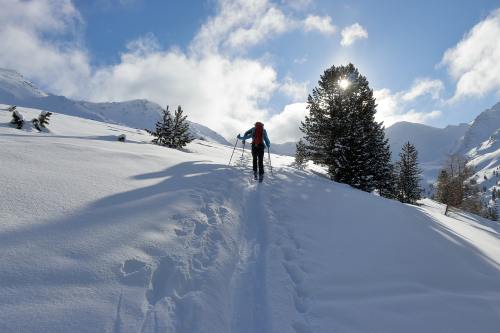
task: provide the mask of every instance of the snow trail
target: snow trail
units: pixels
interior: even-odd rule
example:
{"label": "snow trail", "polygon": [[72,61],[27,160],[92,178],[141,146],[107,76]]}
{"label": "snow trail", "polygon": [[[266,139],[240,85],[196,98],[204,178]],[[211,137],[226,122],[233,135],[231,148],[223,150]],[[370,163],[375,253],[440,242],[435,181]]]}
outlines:
{"label": "snow trail", "polygon": [[268,219],[262,198],[263,184],[252,183],[252,181],[247,181],[248,187],[243,193],[244,211],[244,216],[242,220],[242,239],[240,243],[239,256],[236,274],[231,282],[232,296],[232,313],[231,332],[271,332],[272,328],[268,308],[267,281],[267,259]]}

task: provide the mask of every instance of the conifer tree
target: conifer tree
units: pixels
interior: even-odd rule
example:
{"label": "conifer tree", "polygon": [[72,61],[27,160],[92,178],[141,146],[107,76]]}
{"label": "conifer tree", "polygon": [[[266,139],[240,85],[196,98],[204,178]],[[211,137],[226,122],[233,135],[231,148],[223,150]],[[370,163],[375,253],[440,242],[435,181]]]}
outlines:
{"label": "conifer tree", "polygon": [[331,179],[340,182],[346,183],[365,191],[371,191],[378,188],[383,193],[388,193],[387,189],[391,187],[392,169],[390,165],[390,151],[382,126],[375,121],[376,105],[372,90],[366,78],[360,74],[353,64],[345,66],[333,66],[325,71],[321,76],[317,86],[308,97],[308,104],[309,114],[301,125],[301,130],[305,133],[306,146],[309,156],[315,163],[326,166]]}
{"label": "conifer tree", "polygon": [[171,141],[171,147],[179,149],[183,147],[187,144],[194,140],[189,131],[189,124],[187,120],[187,115],[183,115],[183,111],[181,107],[182,106],[178,106],[177,110],[175,111],[173,123],[173,135]]}
{"label": "conifer tree", "polygon": [[167,105],[166,109],[162,109],[162,119],[156,123],[156,127],[155,131],[147,131],[156,138],[151,141],[154,143],[162,146],[166,146],[170,147],[172,135],[173,135],[173,120]]}
{"label": "conifer tree", "polygon": [[22,129],[22,128],[24,125],[24,118],[22,114],[14,107],[12,113],[12,117],[11,124],[15,125],[17,129]]}
{"label": "conifer tree", "polygon": [[415,204],[421,197],[422,190],[420,184],[421,176],[420,178],[421,171],[418,165],[418,153],[415,147],[408,141],[402,148],[400,155],[400,160],[396,163],[397,175],[397,196],[399,201],[406,203]]}
{"label": "conifer tree", "polygon": [[42,128],[46,128],[49,123],[49,119],[52,114],[51,112],[46,111],[42,111],[38,117],[39,118],[36,118],[32,119],[32,123],[35,128],[39,131],[42,131]]}
{"label": "conifer tree", "polygon": [[166,109],[162,110],[163,114],[162,120],[157,122],[155,132],[147,131],[156,138],[152,140],[153,143],[171,148],[179,149],[183,147],[194,139],[189,132],[189,124],[187,121],[187,116],[183,115],[183,111],[180,105],[175,112],[174,116],[172,116],[167,105]]}
{"label": "conifer tree", "polygon": [[42,111],[39,116],[38,118],[39,124],[41,127],[46,128],[49,124],[50,117],[52,114],[52,112],[44,111]]}
{"label": "conifer tree", "polygon": [[297,144],[296,143],[295,163],[296,166],[300,168],[303,168],[304,165],[306,160],[306,145],[302,139],[301,138]]}

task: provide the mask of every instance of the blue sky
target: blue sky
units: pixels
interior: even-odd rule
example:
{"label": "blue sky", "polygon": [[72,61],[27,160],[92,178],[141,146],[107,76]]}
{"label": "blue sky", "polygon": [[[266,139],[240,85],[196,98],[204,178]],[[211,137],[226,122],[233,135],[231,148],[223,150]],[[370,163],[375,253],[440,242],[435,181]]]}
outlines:
{"label": "blue sky", "polygon": [[441,127],[471,120],[480,112],[500,100],[500,1],[394,1],[252,0],[147,1],[143,0],[40,0],[34,1],[0,0],[4,13],[0,15],[0,36],[10,51],[0,54],[0,66],[16,69],[48,91],[76,98],[100,101],[147,98],[164,105],[182,104],[190,117],[229,136],[247,127],[256,120],[263,120],[279,142],[298,138],[297,125],[306,113],[304,101],[323,71],[331,65],[354,63],[369,80],[379,104],[378,119],[388,125],[403,120],[419,122]]}

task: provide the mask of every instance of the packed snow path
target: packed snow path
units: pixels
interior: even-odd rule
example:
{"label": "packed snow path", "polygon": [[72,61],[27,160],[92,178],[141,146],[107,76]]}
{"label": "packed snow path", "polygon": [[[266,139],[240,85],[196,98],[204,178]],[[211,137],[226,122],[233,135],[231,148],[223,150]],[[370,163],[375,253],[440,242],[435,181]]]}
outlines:
{"label": "packed snow path", "polygon": [[[333,183],[309,171],[299,171],[289,166],[291,158],[273,156],[274,175],[259,184],[250,179],[248,152],[230,168],[226,164],[232,148],[197,140],[183,152],[147,144],[149,137],[142,131],[60,115],[53,116],[50,133],[39,133],[29,128],[19,131],[7,125],[9,114],[0,111],[0,185],[0,332],[422,332],[497,332],[500,320],[500,241],[498,224],[467,215],[443,216],[441,206],[426,200],[423,207],[411,207],[355,190],[345,185]],[[127,133],[127,143],[114,141],[120,133]],[[39,112],[21,109],[28,120]]]}

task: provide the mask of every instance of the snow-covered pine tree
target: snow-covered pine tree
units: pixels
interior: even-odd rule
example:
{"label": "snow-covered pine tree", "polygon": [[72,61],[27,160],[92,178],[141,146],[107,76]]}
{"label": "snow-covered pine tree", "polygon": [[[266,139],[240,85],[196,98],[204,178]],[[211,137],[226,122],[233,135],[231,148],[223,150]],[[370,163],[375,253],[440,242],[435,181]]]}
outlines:
{"label": "snow-covered pine tree", "polygon": [[35,128],[39,131],[42,131],[42,128],[46,128],[47,125],[49,125],[49,119],[52,114],[51,112],[46,111],[42,111],[38,117],[39,118],[36,118],[32,119],[32,123]]}
{"label": "snow-covered pine tree", "polygon": [[24,123],[24,118],[20,112],[14,108],[12,112],[12,117],[11,124],[15,125],[17,129],[21,129],[23,127]]}
{"label": "snow-covered pine tree", "polygon": [[166,146],[170,147],[171,141],[173,134],[173,120],[167,105],[166,109],[162,109],[162,119],[156,123],[155,127],[155,131],[148,131],[151,135],[155,137],[151,142],[162,146]]}
{"label": "snow-covered pine tree", "polygon": [[397,196],[399,201],[406,203],[415,204],[421,197],[422,190],[420,186],[421,175],[421,171],[418,165],[418,153],[415,147],[408,141],[402,148],[400,155],[399,153],[400,159],[396,164],[397,176]]}
{"label": "snow-covered pine tree", "polygon": [[38,118],[35,118],[31,120],[33,127],[35,127],[38,131],[42,131]]}
{"label": "snow-covered pine tree", "polygon": [[360,74],[353,64],[345,66],[333,66],[325,71],[321,76],[317,86],[308,98],[308,104],[309,114],[301,125],[301,129],[305,136],[309,156],[315,163],[325,165],[332,180],[349,184],[365,191],[371,191],[386,184],[390,184],[391,172],[389,147],[383,130],[380,124],[375,121],[376,106],[372,91],[366,78]]}
{"label": "snow-covered pine tree", "polygon": [[178,106],[177,110],[175,111],[173,123],[173,134],[171,142],[171,147],[178,149],[183,147],[187,144],[194,140],[189,131],[189,124],[187,120],[187,115],[183,115],[183,111],[181,107],[182,106]]}
{"label": "snow-covered pine tree", "polygon": [[296,144],[295,163],[295,165],[299,168],[303,168],[306,161],[306,145],[303,140],[304,139],[300,139],[298,143]]}
{"label": "snow-covered pine tree", "polygon": [[396,180],[397,179],[394,166],[391,162],[391,152],[389,143],[387,138],[385,138],[385,129],[382,124],[378,124],[378,133],[375,137],[375,143],[374,145],[375,149],[370,152],[371,154],[370,159],[375,162],[372,165],[375,184],[375,188],[381,196],[393,199],[397,197]]}
{"label": "snow-covered pine tree", "polygon": [[187,116],[183,114],[182,106],[178,106],[173,117],[172,116],[167,105],[167,108],[163,110],[163,115],[162,120],[157,122],[155,131],[147,131],[156,138],[152,140],[153,143],[171,148],[179,149],[183,147],[194,139],[189,132],[189,124],[187,121]]}
{"label": "snow-covered pine tree", "polygon": [[49,119],[52,114],[52,112],[44,111],[42,111],[39,116],[38,118],[39,124],[41,127],[46,128],[47,125],[49,125]]}

